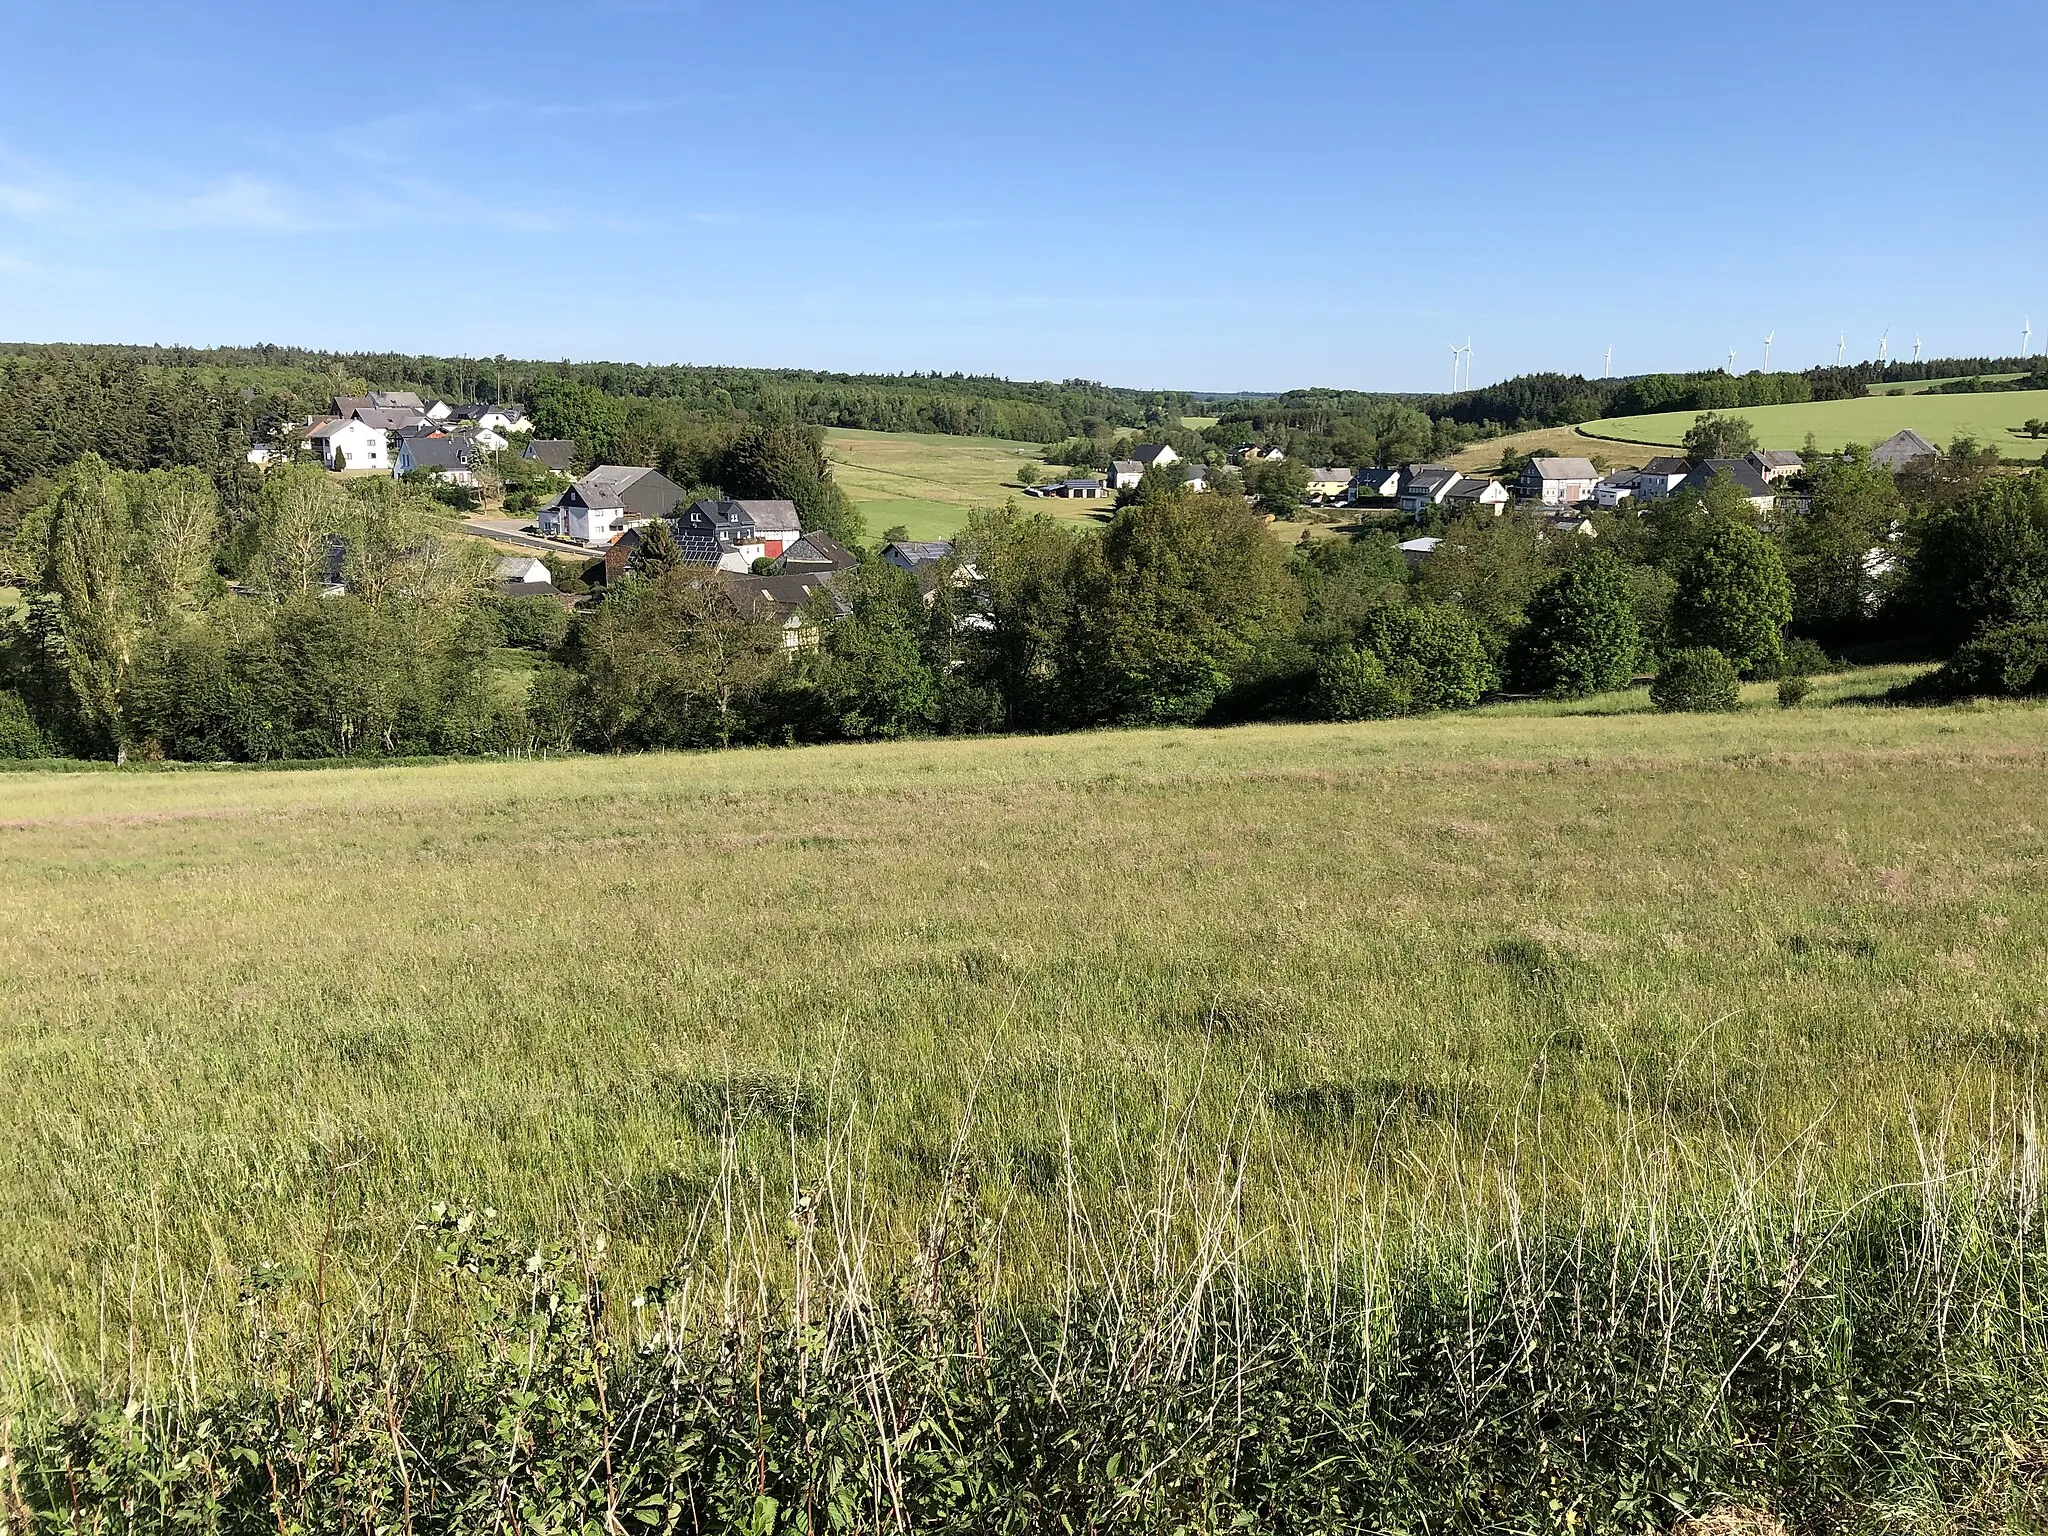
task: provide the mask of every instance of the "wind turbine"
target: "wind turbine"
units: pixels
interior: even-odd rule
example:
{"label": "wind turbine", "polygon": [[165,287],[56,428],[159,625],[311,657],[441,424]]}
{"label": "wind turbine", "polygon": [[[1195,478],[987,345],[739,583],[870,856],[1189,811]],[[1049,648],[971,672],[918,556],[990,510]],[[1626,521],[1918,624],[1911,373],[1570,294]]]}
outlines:
{"label": "wind turbine", "polygon": [[1613,345],[1609,344],[1606,351],[1603,377],[1612,378],[1612,363]]}
{"label": "wind turbine", "polygon": [[2023,343],[2021,357],[2025,358],[2029,353],[2031,333],[2031,327],[2030,316],[2023,323]]}
{"label": "wind turbine", "polygon": [[1921,337],[1916,333],[1914,348],[1914,360],[1916,363],[1920,361],[1922,356],[1922,344]]}
{"label": "wind turbine", "polygon": [[1888,326],[1881,336],[1879,356],[1880,369],[1888,366]]}
{"label": "wind turbine", "polygon": [[1453,355],[1453,379],[1452,394],[1458,392],[1459,373],[1463,349],[1456,344],[1447,344]]}
{"label": "wind turbine", "polygon": [[1731,347],[1728,352],[1728,359],[1727,370],[1730,375],[1734,375],[1735,371],[1735,364],[1738,353],[1736,348]]}
{"label": "wind turbine", "polygon": [[1473,386],[1472,359],[1472,341],[1468,332],[1468,340],[1464,347],[1466,388],[1470,390]]}
{"label": "wind turbine", "polygon": [[1844,331],[1838,336],[1837,367],[1841,367],[1846,345],[1846,335]]}
{"label": "wind turbine", "polygon": [[1769,373],[1769,363],[1770,349],[1775,339],[1774,329],[1764,340],[1763,371]]}

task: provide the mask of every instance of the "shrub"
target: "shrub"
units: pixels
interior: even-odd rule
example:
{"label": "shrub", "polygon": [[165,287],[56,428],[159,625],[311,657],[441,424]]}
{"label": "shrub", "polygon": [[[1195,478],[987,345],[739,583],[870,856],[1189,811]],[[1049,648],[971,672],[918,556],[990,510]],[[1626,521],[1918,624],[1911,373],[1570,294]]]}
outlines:
{"label": "shrub", "polygon": [[1801,636],[1786,643],[1779,669],[1780,676],[1786,678],[1806,678],[1830,671],[1835,665],[1823,648],[1812,639]]}
{"label": "shrub", "polygon": [[1330,650],[1316,669],[1316,687],[1323,710],[1329,718],[1342,721],[1387,718],[1407,713],[1411,703],[1408,692],[1388,677],[1384,664],[1375,652],[1347,645]]}
{"label": "shrub", "polygon": [[1810,694],[1812,686],[1810,679],[1804,675],[1794,674],[1782,678],[1778,683],[1777,696],[1779,706],[1783,709],[1796,708]]}
{"label": "shrub", "polygon": [[0,690],[0,759],[33,759],[48,755],[48,748],[19,694],[10,690]]}
{"label": "shrub", "polygon": [[1953,699],[1983,695],[2014,697],[2048,693],[2048,620],[1993,628],[1962,646],[1942,667],[1892,691],[1891,698],[1904,702]]}
{"label": "shrub", "polygon": [[1389,679],[1409,696],[1411,711],[1420,713],[1473,707],[1494,683],[1494,670],[1481,632],[1472,617],[1462,609],[1447,604],[1392,604],[1376,610],[1366,620],[1364,640],[1380,659]]}
{"label": "shrub", "polygon": [[1650,688],[1653,703],[1663,712],[1722,712],[1735,710],[1740,703],[1737,672],[1729,659],[1713,647],[1690,647],[1673,652]]}
{"label": "shrub", "polygon": [[570,621],[569,613],[558,600],[542,596],[497,597],[492,605],[495,617],[503,633],[503,643],[507,646],[547,652],[559,644],[566,635]]}

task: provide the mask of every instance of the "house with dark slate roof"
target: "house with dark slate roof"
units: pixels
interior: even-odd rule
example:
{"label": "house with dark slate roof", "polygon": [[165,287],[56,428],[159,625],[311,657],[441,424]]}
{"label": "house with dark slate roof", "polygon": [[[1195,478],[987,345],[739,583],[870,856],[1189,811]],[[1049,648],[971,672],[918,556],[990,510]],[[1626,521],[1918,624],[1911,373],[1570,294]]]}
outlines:
{"label": "house with dark slate roof", "polygon": [[1680,491],[1692,491],[1703,495],[1716,480],[1724,480],[1735,485],[1759,512],[1768,512],[1775,507],[1776,495],[1767,479],[1746,459],[1708,459],[1697,467],[1680,485]]}

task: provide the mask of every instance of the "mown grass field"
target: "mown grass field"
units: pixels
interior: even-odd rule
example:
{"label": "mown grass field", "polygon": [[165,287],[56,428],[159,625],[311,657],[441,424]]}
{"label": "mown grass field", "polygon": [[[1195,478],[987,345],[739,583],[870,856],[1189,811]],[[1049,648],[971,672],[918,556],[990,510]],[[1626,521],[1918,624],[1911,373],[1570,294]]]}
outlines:
{"label": "mown grass field", "polygon": [[[1916,394],[1871,395],[1861,399],[1741,409],[1725,412],[1751,421],[1764,448],[1798,450],[1810,433],[1823,448],[1832,449],[1851,442],[1875,444],[1909,427],[1943,448],[1961,433],[1974,437],[1980,445],[1996,447],[2003,457],[2033,462],[2048,452],[2048,439],[2036,441],[2018,430],[2029,419],[2048,419],[2048,390],[2004,393],[1942,395]],[[1613,418],[1586,423],[1581,430],[1590,436],[1676,446],[1699,415],[1691,411]]]}
{"label": "mown grass field", "polygon": [[1157,1197],[1164,1143],[1246,1149],[1239,1210],[1260,1244],[1362,1207],[1427,1226],[1506,1197],[1567,1202],[1629,1187],[1643,1145],[1710,1185],[1737,1168],[1851,1192],[1915,1164],[1915,1126],[1971,1128],[2029,1084],[2047,1019],[2048,711],[2023,705],[1912,712],[1844,702],[1860,685],[1837,683],[1804,710],[1660,718],[1626,695],[1579,714],[1535,704],[1422,721],[301,772],[32,772],[0,776],[0,1312],[60,1360],[103,1354],[133,1304],[205,1353],[257,1264],[367,1297],[430,1201],[492,1205],[520,1232],[608,1229],[625,1274],[658,1272],[720,1177],[728,1113],[739,1117],[728,1170],[766,1221],[830,1151],[883,1248],[906,1244],[956,1153],[978,1168],[1005,1236],[1006,1283],[1028,1289],[1059,1251],[1071,1191],[1099,1209]]}
{"label": "mown grass field", "polygon": [[[835,478],[864,512],[871,537],[900,523],[912,538],[945,538],[959,531],[974,508],[995,507],[1022,494],[1016,472],[1027,462],[1049,475],[1039,457],[1040,446],[1001,439],[931,434],[893,433],[826,428],[827,449]],[[1048,501],[1043,506],[1055,512],[1079,516],[1077,509],[1091,504]]]}

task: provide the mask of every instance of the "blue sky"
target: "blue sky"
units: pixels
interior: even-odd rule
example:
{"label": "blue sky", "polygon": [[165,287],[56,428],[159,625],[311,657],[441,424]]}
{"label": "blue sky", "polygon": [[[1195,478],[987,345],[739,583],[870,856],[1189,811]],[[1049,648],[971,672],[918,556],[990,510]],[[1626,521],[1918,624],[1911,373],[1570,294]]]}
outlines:
{"label": "blue sky", "polygon": [[1611,343],[1616,372],[1759,364],[1768,330],[1777,367],[1873,355],[1887,325],[1894,356],[2015,352],[2024,317],[2048,345],[2048,7],[2036,3],[1491,3],[976,3],[972,0],[612,0],[436,8],[0,1],[0,338],[205,343],[276,341],[331,347],[884,370],[945,369],[1194,389],[1446,386],[1453,342],[1472,337],[1478,381],[1545,367],[1597,373]]}

